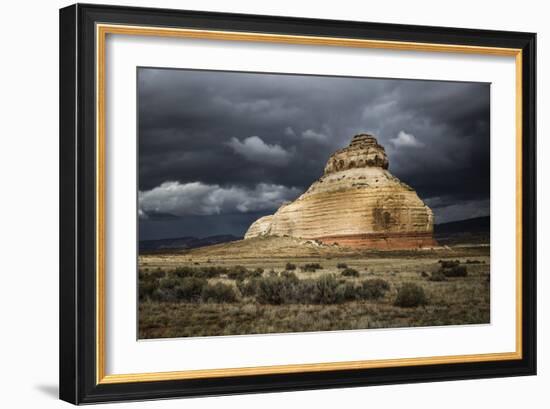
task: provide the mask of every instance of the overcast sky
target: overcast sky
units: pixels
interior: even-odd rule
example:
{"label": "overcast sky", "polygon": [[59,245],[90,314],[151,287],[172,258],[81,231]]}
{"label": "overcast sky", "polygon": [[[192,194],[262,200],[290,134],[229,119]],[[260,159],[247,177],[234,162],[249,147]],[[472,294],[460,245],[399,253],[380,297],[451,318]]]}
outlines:
{"label": "overcast sky", "polygon": [[422,199],[434,210],[436,223],[489,215],[490,84],[407,80],[270,74],[138,68],[139,203],[140,239],[192,236],[202,237],[219,234],[243,235],[250,223],[260,216],[273,213],[283,201],[293,200],[321,176],[328,157],[333,151],[348,145],[353,135],[362,132],[373,133],[388,153],[390,172],[414,188]]}

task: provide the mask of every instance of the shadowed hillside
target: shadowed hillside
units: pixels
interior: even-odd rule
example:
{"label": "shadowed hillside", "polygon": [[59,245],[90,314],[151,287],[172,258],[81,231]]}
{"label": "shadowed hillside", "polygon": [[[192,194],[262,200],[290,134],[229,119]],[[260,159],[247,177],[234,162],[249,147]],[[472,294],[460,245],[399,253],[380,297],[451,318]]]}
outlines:
{"label": "shadowed hillside", "polygon": [[490,216],[482,217],[434,225],[434,235],[437,241],[441,245],[464,244],[488,244],[490,241]]}

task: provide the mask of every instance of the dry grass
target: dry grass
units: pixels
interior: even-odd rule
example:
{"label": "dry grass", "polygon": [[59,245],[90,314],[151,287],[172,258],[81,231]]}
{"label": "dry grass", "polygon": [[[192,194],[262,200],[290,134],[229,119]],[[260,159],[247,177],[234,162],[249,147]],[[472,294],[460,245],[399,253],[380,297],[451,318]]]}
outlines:
{"label": "dry grass", "polygon": [[[365,279],[381,278],[390,284],[390,289],[379,300],[360,300],[331,305],[292,304],[276,305],[261,305],[250,297],[239,297],[238,302],[222,304],[202,302],[197,303],[142,301],[139,306],[139,338],[154,338],[318,331],[426,326],[477,324],[490,322],[489,246],[463,246],[423,252],[373,252],[358,255],[338,254],[323,254],[294,257],[290,254],[280,254],[278,258],[224,256],[213,262],[212,253],[202,251],[198,256],[196,252],[172,254],[140,256],[140,267],[145,274],[152,273],[158,268],[168,271],[176,267],[187,266],[223,266],[242,265],[249,269],[264,268],[264,278],[273,270],[280,272],[285,270],[288,262],[298,267],[294,272],[300,279],[315,278],[328,273],[335,274],[341,279],[358,284]],[[394,307],[397,291],[405,283],[415,283],[424,289],[428,301],[427,305],[411,308]],[[429,276],[440,268],[439,259],[458,260],[467,267],[468,273],[466,277],[450,277],[445,281],[430,281]],[[359,277],[342,277],[337,263],[343,263],[359,272]],[[318,263],[323,267],[314,272],[302,271],[300,265]],[[235,280],[223,277],[209,279],[210,283],[221,282],[235,286]]]}

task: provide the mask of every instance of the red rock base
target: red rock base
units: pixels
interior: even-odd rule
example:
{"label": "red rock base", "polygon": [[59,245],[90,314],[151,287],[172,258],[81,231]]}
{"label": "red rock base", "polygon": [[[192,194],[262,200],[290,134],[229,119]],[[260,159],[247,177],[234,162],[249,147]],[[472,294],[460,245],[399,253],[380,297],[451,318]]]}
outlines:
{"label": "red rock base", "polygon": [[412,249],[419,248],[434,247],[438,245],[433,237],[432,233],[373,233],[369,234],[333,236],[317,237],[316,240],[326,244],[337,244],[341,246],[349,247],[353,248],[370,249],[391,250],[396,249]]}

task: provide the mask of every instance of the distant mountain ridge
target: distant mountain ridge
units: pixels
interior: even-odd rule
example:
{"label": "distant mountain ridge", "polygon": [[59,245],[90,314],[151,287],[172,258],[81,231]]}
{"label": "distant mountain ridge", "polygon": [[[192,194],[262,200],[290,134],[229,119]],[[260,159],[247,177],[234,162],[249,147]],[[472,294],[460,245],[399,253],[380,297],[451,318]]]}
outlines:
{"label": "distant mountain ridge", "polygon": [[467,232],[471,233],[482,232],[489,232],[490,228],[490,216],[483,216],[485,217],[480,217],[450,222],[438,224],[434,224],[434,229],[435,233],[448,233]]}
{"label": "distant mountain ridge", "polygon": [[188,236],[176,238],[171,238],[152,240],[139,240],[139,250],[143,251],[176,250],[181,249],[189,249],[206,246],[239,240],[243,238],[231,235],[215,235],[202,238]]}
{"label": "distant mountain ridge", "polygon": [[[490,216],[475,218],[438,224],[434,224],[434,234],[437,241],[441,244],[449,244],[462,241],[466,241],[483,242],[488,241],[490,230]],[[145,252],[154,251],[175,250],[182,250],[191,249],[241,240],[242,237],[231,235],[215,235],[202,238],[190,236],[152,240],[141,240],[139,243],[139,250]]]}
{"label": "distant mountain ridge", "polygon": [[438,243],[442,245],[466,243],[490,243],[490,216],[484,216],[486,217],[481,217],[445,223],[434,225],[434,235]]}

